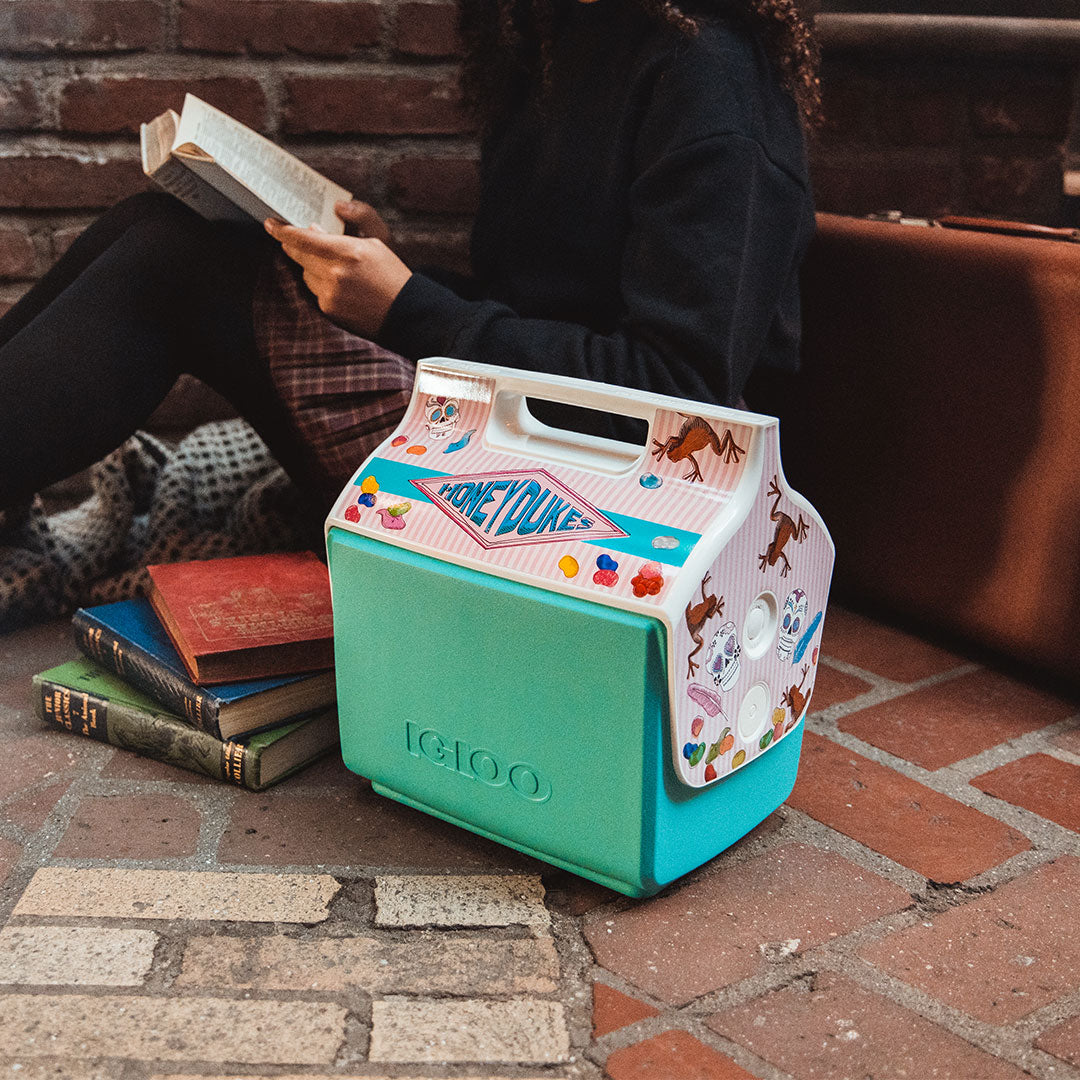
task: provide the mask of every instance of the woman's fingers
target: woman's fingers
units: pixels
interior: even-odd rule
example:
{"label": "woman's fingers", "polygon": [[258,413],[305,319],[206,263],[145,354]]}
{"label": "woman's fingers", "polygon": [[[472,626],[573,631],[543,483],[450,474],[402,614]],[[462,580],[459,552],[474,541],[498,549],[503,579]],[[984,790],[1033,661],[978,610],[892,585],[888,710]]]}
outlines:
{"label": "woman's fingers", "polygon": [[375,209],[368,203],[356,200],[336,202],[335,209],[337,216],[347,225],[347,230],[359,236],[376,238],[388,244],[390,239],[390,229]]}
{"label": "woman's fingers", "polygon": [[302,261],[306,257],[332,257],[343,254],[346,248],[355,243],[356,239],[330,234],[314,227],[303,229],[268,220],[264,224],[268,233],[281,243],[284,253],[296,261]]}

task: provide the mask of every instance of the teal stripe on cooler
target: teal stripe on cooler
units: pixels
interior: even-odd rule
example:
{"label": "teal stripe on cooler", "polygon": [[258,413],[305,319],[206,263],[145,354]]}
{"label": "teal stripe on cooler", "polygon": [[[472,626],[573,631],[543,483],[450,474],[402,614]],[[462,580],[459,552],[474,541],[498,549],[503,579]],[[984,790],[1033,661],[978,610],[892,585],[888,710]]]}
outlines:
{"label": "teal stripe on cooler", "polygon": [[[624,537],[602,538],[586,540],[588,544],[644,559],[648,561],[655,560],[674,566],[682,566],[695,545],[700,539],[700,534],[613,512],[600,508],[603,514],[628,535]],[[657,547],[653,541],[660,537],[673,538],[679,543],[676,547]]]}
{"label": "teal stripe on cooler", "polygon": [[[601,512],[628,535],[624,537],[600,538],[583,541],[593,546],[650,561],[655,560],[674,566],[682,566],[700,538],[700,534],[609,511],[600,507]],[[415,501],[432,502],[428,495],[410,481],[449,475],[449,470],[429,469],[403,462],[374,458],[356,481],[358,487],[366,475],[374,475],[381,488]],[[678,543],[676,547],[656,547],[653,542],[659,537],[672,538]]]}
{"label": "teal stripe on cooler", "polygon": [[374,457],[361,476],[356,477],[358,486],[367,475],[374,475],[379,484],[380,489],[390,491],[413,500],[428,502],[432,501],[421,489],[412,485],[411,481],[447,475],[448,470],[435,470],[418,467],[407,463]]}

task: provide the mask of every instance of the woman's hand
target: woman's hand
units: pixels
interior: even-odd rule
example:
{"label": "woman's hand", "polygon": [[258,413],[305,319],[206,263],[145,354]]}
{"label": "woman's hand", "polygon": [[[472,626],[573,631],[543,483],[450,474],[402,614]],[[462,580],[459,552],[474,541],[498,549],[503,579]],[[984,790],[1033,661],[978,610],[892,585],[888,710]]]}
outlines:
{"label": "woman's hand", "polygon": [[391,242],[391,233],[388,225],[371,205],[365,202],[351,200],[335,203],[335,213],[345,224],[346,235],[376,238],[389,246]]}
{"label": "woman's hand", "polygon": [[[390,249],[383,240],[374,237],[331,235],[315,227],[299,228],[269,219],[264,224],[268,233],[281,243],[284,253],[303,268],[303,280],[314,295],[320,309],[333,321],[345,329],[360,336],[371,338],[378,332],[394,300],[411,275],[411,271]],[[363,206],[367,204],[338,204],[339,216],[343,205]],[[372,209],[376,221],[385,226]]]}

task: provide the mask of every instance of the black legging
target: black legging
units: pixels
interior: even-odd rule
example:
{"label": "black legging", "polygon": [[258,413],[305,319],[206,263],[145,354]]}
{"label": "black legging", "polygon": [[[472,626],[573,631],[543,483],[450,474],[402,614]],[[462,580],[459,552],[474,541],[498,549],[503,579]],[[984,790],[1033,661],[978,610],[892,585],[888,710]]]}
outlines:
{"label": "black legging", "polygon": [[256,352],[250,307],[258,270],[273,248],[260,226],[209,224],[171,196],[146,192],[123,201],[90,226],[37,284],[0,321],[0,508],[10,507],[42,488],[93,463],[125,441],[156,408],[182,372],[191,373],[221,393],[253,424],[283,466],[297,480],[309,475],[310,463],[302,445],[291,435],[289,419]]}

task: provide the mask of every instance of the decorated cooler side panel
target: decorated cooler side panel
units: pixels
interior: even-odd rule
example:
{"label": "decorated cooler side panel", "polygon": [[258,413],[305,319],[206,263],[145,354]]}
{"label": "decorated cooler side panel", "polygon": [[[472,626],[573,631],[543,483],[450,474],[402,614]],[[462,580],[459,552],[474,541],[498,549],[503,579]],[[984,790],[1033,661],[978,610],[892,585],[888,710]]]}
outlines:
{"label": "decorated cooler side panel", "polygon": [[722,420],[662,409],[655,414],[639,467],[617,476],[514,454],[484,441],[494,389],[487,379],[461,378],[463,392],[453,395],[425,393],[420,384],[396,434],[382,444],[358,471],[331,511],[329,524],[487,571],[615,606],[624,606],[672,620],[664,608],[686,561],[703,535],[726,511],[746,469],[751,441],[762,436],[761,423]]}
{"label": "decorated cooler side panel", "polygon": [[677,773],[685,783],[698,788],[720,781],[767,752],[792,732],[806,714],[817,674],[820,643],[834,559],[833,543],[817,515],[793,501],[781,474],[775,429],[765,450],[760,490],[745,521],[706,571],[673,629],[672,668],[673,685],[672,751]]}

